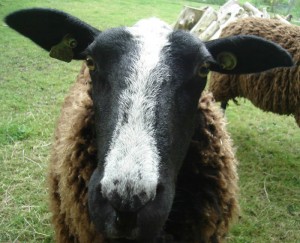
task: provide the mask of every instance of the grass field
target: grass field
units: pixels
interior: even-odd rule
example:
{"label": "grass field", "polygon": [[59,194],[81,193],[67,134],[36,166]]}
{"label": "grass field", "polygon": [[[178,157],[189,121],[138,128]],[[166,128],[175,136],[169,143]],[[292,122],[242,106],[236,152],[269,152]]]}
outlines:
{"label": "grass field", "polygon": [[[80,62],[64,63],[49,58],[47,53],[10,29],[1,21],[0,30],[0,97],[1,101],[0,120],[0,242],[53,242],[53,234],[50,223],[50,215],[47,208],[47,186],[45,182],[48,157],[54,128],[63,98],[76,76],[81,64]],[[300,131],[292,117],[285,117],[262,112],[248,102],[241,100],[239,107],[231,103],[227,111],[228,126],[237,149],[237,156],[239,161],[241,217],[229,235],[229,242],[251,243],[280,242],[300,242]],[[20,1],[0,0],[0,18],[17,9],[36,6],[57,8],[68,12],[101,29],[122,25],[130,25],[142,17],[157,16],[170,23],[174,22],[184,4],[199,6],[199,3],[192,2],[164,0],[122,1],[97,0],[92,1],[82,0],[24,0]]]}

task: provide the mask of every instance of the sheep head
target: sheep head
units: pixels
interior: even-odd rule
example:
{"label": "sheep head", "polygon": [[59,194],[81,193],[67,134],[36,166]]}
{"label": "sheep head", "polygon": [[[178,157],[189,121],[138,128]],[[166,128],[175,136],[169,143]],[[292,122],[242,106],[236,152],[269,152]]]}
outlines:
{"label": "sheep head", "polygon": [[90,70],[92,89],[91,97],[94,105],[97,142],[97,168],[93,173],[89,183],[89,214],[98,231],[110,239],[150,240],[160,234],[171,210],[175,192],[176,180],[194,133],[196,125],[202,122],[197,111],[199,98],[206,85],[206,76],[210,70],[230,74],[258,72],[279,66],[291,66],[292,62],[290,55],[278,45],[255,36],[237,36],[211,41],[205,43],[189,33],[181,30],[173,31],[166,23],[154,18],[140,21],[132,27],[113,28],[102,32],[74,17],[57,10],[37,8],[17,11],[6,17],[7,24],[48,51],[52,57],[65,61],[78,60],[85,60]]}

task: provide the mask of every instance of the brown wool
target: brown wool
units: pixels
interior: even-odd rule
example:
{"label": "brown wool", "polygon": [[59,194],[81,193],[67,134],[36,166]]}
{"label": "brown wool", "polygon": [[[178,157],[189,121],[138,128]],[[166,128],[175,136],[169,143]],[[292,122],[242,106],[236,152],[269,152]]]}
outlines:
{"label": "brown wool", "polygon": [[273,112],[282,115],[293,115],[300,128],[300,65],[300,27],[295,25],[287,25],[278,20],[271,19],[251,18],[245,18],[232,23],[223,29],[221,36],[224,37],[241,34],[252,35],[256,35],[275,42],[287,50],[292,56],[296,66],[289,68],[276,68],[272,70],[258,74],[244,75],[226,75],[213,72],[210,79],[208,90],[213,93],[214,97],[217,101],[224,101],[233,100],[238,97],[243,97],[249,99],[254,105],[263,110]]}

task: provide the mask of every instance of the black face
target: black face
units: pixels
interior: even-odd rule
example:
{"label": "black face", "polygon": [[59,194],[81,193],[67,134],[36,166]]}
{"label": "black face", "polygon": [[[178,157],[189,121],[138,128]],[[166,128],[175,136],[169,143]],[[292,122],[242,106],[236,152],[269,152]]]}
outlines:
{"label": "black face", "polygon": [[198,101],[206,82],[207,68],[204,66],[212,60],[204,45],[196,38],[185,32],[172,32],[168,29],[161,33],[153,33],[150,40],[145,38],[151,37],[140,30],[141,26],[127,29],[113,29],[103,33],[96,40],[88,49],[87,55],[93,57],[95,69],[91,73],[93,88],[92,96],[96,113],[96,124],[98,147],[98,169],[93,173],[89,186],[89,207],[90,215],[99,231],[103,232],[108,238],[146,240],[157,237],[162,230],[171,208],[174,195],[176,178],[182,164],[194,130]]}
{"label": "black face", "polygon": [[211,70],[223,73],[236,74],[258,72],[276,67],[293,65],[291,56],[278,45],[255,36],[234,36],[203,43],[197,38],[186,32],[173,32],[164,22],[154,19],[141,21],[131,28],[120,28],[102,32],[74,17],[61,11],[50,9],[33,8],[17,11],[7,16],[4,20],[8,25],[46,50],[55,58],[66,61],[87,59],[87,63],[90,68],[93,86],[92,95],[96,116],[98,166],[90,179],[88,204],[90,216],[98,231],[102,233],[108,238],[122,241],[126,239],[144,242],[155,239],[161,232],[170,212],[174,196],[176,179],[194,131],[196,119],[198,99],[205,86],[207,67]]}

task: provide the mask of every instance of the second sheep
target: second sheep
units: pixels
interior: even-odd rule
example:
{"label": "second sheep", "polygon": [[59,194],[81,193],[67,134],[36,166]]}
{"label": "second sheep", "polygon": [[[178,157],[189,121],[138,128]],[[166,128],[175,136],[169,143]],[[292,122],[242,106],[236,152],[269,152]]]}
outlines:
{"label": "second sheep", "polygon": [[249,99],[254,105],[263,110],[273,112],[282,115],[293,115],[300,128],[300,69],[299,65],[300,61],[300,26],[288,25],[283,23],[278,20],[254,18],[245,18],[232,23],[222,30],[222,37],[242,34],[259,36],[275,42],[289,51],[295,61],[295,66],[291,68],[277,68],[266,72],[248,75],[229,75],[212,72],[209,84],[209,89],[213,94],[216,100],[222,102],[222,107],[225,108],[228,101],[233,100],[238,97],[243,97]]}

